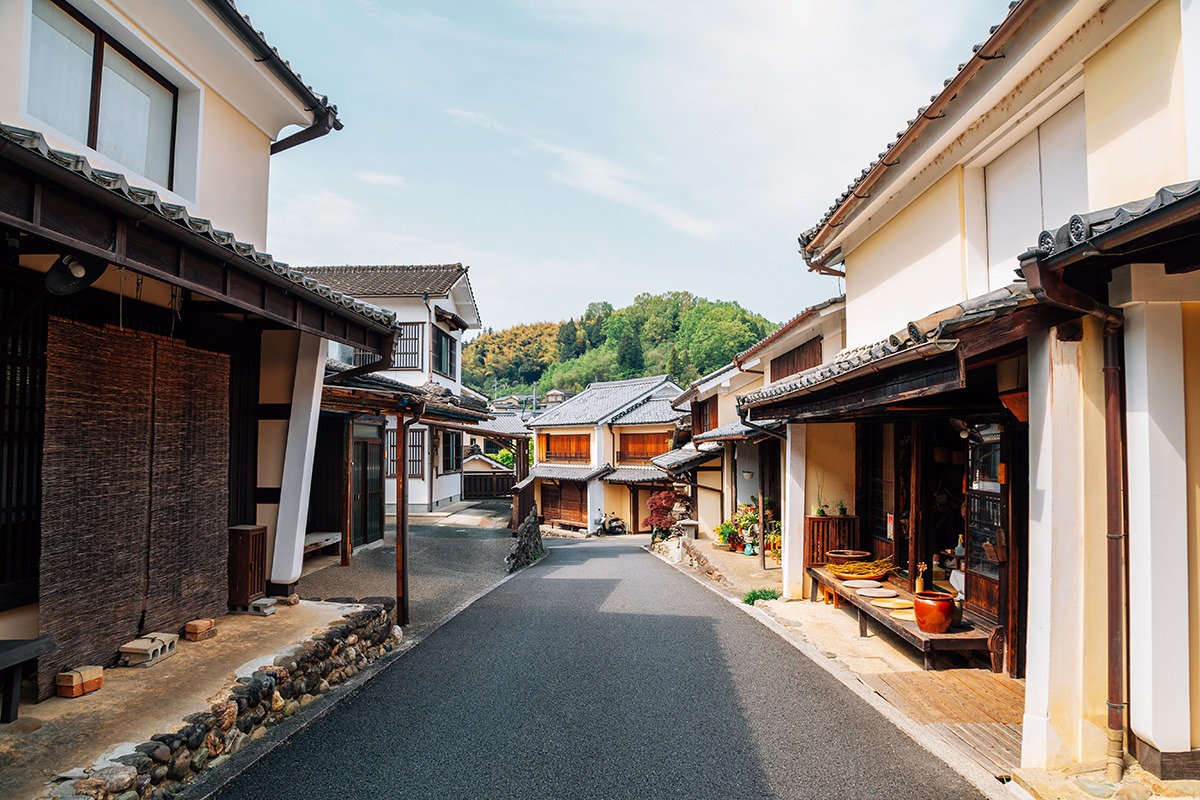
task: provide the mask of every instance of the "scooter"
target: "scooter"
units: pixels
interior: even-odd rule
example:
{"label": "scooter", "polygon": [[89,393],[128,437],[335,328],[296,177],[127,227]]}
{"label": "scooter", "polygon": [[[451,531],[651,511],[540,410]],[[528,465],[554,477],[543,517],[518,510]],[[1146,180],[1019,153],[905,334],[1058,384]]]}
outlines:
{"label": "scooter", "polygon": [[619,517],[611,514],[605,513],[598,521],[597,535],[623,535],[629,533],[625,524]]}

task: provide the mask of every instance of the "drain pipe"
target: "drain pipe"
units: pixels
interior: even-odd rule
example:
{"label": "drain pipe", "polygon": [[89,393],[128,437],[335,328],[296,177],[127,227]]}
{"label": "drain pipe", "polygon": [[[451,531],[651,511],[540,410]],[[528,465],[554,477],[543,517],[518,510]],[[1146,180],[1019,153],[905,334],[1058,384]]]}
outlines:
{"label": "drain pipe", "polygon": [[1126,534],[1124,514],[1126,487],[1123,381],[1120,356],[1123,342],[1123,314],[1066,284],[1060,272],[1053,272],[1040,261],[1048,253],[1032,249],[1020,257],[1021,269],[1034,296],[1041,303],[1095,317],[1104,323],[1104,384],[1107,528],[1107,574],[1108,740],[1105,777],[1112,783],[1120,783],[1124,770],[1125,704],[1124,646],[1125,608],[1124,596],[1125,572],[1124,554]]}

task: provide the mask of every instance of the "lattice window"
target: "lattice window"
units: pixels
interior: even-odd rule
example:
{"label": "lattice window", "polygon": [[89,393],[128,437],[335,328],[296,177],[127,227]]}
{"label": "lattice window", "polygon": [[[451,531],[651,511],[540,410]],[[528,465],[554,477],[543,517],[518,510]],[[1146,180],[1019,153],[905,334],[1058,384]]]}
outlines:
{"label": "lattice window", "polygon": [[425,475],[425,429],[410,429],[408,433],[407,452],[407,474],[408,478],[423,479]]}
{"label": "lattice window", "polygon": [[660,455],[669,451],[671,447],[671,432],[660,432],[658,433],[621,433],[620,438],[620,443],[617,460],[621,463],[648,464],[653,457]]}
{"label": "lattice window", "polygon": [[692,434],[695,435],[709,431],[718,427],[718,409],[717,398],[713,397],[703,401],[693,401],[692,408]]}
{"label": "lattice window", "polygon": [[541,438],[542,460],[551,462],[584,463],[590,462],[590,434],[543,434]]}
{"label": "lattice window", "polygon": [[397,433],[395,429],[388,429],[385,433],[385,478],[396,478],[397,444]]}
{"label": "lattice window", "polygon": [[462,433],[455,431],[443,431],[442,435],[441,462],[441,471],[444,474],[461,472],[463,455],[462,440]]}
{"label": "lattice window", "polygon": [[423,331],[424,323],[418,322],[414,323],[403,323],[398,326],[400,330],[395,353],[395,368],[409,370],[419,370],[423,369],[424,336]]}

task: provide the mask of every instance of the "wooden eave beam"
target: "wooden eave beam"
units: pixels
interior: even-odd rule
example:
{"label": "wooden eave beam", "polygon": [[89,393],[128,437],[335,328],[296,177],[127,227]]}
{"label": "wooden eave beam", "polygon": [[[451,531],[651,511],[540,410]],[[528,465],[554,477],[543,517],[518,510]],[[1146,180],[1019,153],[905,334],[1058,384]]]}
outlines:
{"label": "wooden eave beam", "polygon": [[[0,201],[0,225],[27,234],[70,252],[92,256],[223,303],[241,312],[257,315],[285,326],[376,353],[382,353],[390,327],[364,318],[353,319],[348,311],[293,284],[288,279],[235,254],[220,245],[15,145],[0,146]],[[37,251],[50,250],[38,242]]]}

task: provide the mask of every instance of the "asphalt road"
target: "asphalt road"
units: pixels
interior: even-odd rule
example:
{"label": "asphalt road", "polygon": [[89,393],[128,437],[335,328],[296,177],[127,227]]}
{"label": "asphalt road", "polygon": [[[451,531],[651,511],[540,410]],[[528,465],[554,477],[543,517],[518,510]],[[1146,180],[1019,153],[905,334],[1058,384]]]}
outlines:
{"label": "asphalt road", "polygon": [[982,795],[775,634],[700,585],[624,540],[552,541],[550,559],[527,569],[444,625],[323,718],[243,773],[221,792],[219,800],[305,800],[312,798],[682,798],[733,800],[743,798],[974,798]]}

